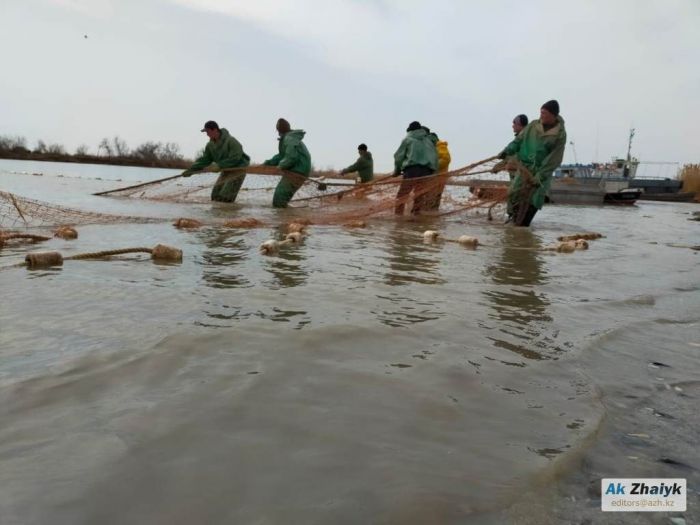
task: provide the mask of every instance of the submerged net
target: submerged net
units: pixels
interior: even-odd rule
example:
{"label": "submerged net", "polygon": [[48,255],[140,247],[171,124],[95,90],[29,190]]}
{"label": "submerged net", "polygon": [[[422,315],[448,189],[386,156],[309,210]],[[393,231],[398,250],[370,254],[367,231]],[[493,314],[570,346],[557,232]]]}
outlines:
{"label": "submerged net", "polygon": [[0,228],[5,229],[32,228],[46,228],[64,225],[104,224],[115,223],[142,223],[162,221],[162,219],[124,215],[108,214],[80,210],[22,197],[6,191],[0,191]]}
{"label": "submerged net", "polygon": [[[283,177],[301,185],[289,205],[297,209],[306,209],[314,223],[338,223],[371,218],[383,215],[442,215],[458,213],[475,208],[492,208],[506,199],[506,182],[501,180],[474,180],[475,177],[490,173],[498,158],[490,158],[459,169],[417,179],[408,180],[387,175],[378,175],[371,183],[355,184],[346,180],[314,176],[307,178],[269,166],[250,166],[245,169],[245,178],[236,202],[257,203],[269,206],[276,185]],[[113,197],[147,199],[159,201],[201,203],[209,201],[212,190],[217,183],[218,173],[203,173],[187,178],[176,176],[161,180],[109,191],[101,194]],[[227,174],[241,173],[242,170],[226,170]]]}
{"label": "submerged net", "polygon": [[[306,179],[298,175],[267,166],[253,166],[245,168],[246,178],[236,201],[270,206],[275,186],[283,176],[301,186],[289,204],[310,222],[317,224],[342,224],[385,216],[417,215],[444,216],[482,209],[490,213],[493,208],[506,200],[506,181],[485,179],[483,175],[490,173],[497,159],[490,158],[459,169],[416,179],[405,180],[401,177],[378,176],[371,183],[361,184],[312,176]],[[0,228],[10,229],[34,227],[51,227],[68,224],[73,225],[116,223],[140,223],[163,221],[154,218],[83,211],[21,197],[8,192],[0,191]],[[172,202],[201,203],[210,201],[210,195],[218,177],[217,173],[205,173],[186,178],[177,176],[100,193],[105,196]]]}

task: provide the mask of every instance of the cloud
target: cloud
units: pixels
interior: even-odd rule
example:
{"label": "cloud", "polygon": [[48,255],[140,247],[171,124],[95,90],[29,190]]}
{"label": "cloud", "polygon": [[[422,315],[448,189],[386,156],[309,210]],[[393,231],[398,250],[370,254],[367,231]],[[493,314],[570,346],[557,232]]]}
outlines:
{"label": "cloud", "polygon": [[115,10],[111,0],[49,0],[50,3],[63,8],[78,12],[78,13],[92,17],[99,18],[108,18],[114,14]]}

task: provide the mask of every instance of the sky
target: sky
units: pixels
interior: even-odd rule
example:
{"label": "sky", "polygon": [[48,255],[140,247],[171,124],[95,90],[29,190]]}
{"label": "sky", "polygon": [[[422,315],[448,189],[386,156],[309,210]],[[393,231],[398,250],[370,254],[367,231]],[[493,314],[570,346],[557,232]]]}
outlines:
{"label": "sky", "polygon": [[643,161],[700,162],[700,0],[495,0],[485,1],[451,0],[94,0],[0,0],[0,42],[3,48],[0,82],[0,135],[24,135],[32,147],[38,139],[62,144],[70,151],[85,143],[93,153],[102,137],[121,136],[131,147],[149,140],[178,143],[184,155],[191,157],[207,142],[200,129],[211,118],[238,138],[255,163],[274,155],[277,147],[275,125],[279,117],[287,118],[295,129],[304,129],[315,168],[343,167],[355,161],[358,143],[367,143],[379,172],[392,169],[392,156],[411,121],[418,120],[449,142],[454,168],[497,154],[512,138],[511,121],[519,112],[536,119],[544,101],[558,99],[569,137],[564,162],[603,161],[626,154],[629,128],[637,129],[631,152]]}

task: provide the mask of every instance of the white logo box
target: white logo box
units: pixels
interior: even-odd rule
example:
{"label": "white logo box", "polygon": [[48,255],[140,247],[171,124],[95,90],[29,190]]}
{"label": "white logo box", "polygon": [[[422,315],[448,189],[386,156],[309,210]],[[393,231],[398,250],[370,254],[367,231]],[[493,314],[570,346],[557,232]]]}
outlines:
{"label": "white logo box", "polygon": [[687,480],[682,478],[603,478],[601,482],[601,510],[608,512],[686,512],[687,498]]}

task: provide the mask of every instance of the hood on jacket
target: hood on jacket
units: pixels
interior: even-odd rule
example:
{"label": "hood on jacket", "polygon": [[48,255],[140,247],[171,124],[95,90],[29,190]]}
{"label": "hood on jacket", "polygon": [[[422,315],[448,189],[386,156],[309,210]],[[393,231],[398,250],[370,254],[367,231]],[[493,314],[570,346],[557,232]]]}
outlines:
{"label": "hood on jacket", "polygon": [[[230,134],[226,128],[220,128],[220,137],[218,141],[223,141],[229,137],[230,137]],[[212,142],[214,142],[213,139]]]}
{"label": "hood on jacket", "polygon": [[301,130],[291,130],[283,135],[280,139],[284,139],[288,141],[297,142],[301,142],[305,135],[305,131]]}
{"label": "hood on jacket", "polygon": [[421,129],[412,130],[407,133],[407,137],[413,138],[416,139],[421,139],[425,138],[429,135],[428,134],[424,129],[420,128]]}

